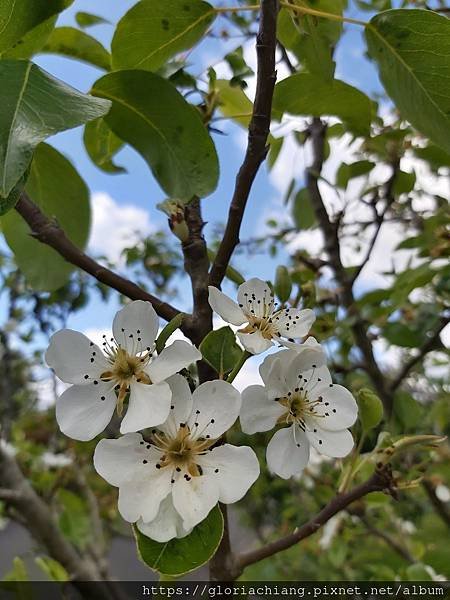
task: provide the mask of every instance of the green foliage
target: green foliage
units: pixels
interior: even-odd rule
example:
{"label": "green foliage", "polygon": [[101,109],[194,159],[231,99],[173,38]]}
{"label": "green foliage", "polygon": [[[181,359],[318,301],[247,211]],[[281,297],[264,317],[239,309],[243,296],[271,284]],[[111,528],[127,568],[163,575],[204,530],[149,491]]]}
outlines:
{"label": "green foliage", "polygon": [[3,108],[0,118],[0,196],[6,197],[18,182],[30,164],[34,149],[39,143],[57,132],[69,129],[106,114],[110,106],[109,101],[91,97],[81,93],[53,78],[32,63],[24,61],[0,60],[0,88],[2,92]]}
{"label": "green foliage", "polygon": [[34,559],[37,565],[48,577],[51,581],[55,581],[64,582],[70,581],[70,575],[66,570],[60,563],[53,559],[49,557],[45,556],[41,556]]}
{"label": "green foliage", "polygon": [[378,64],[383,85],[404,117],[423,134],[427,136],[436,144],[448,152],[450,151],[450,96],[448,82],[450,75],[450,64],[448,60],[450,49],[450,22],[446,17],[429,10],[390,10],[373,17],[366,29],[366,36],[370,55]]}
{"label": "green foliage", "polygon": [[247,128],[251,117],[253,107],[252,103],[241,87],[235,86],[231,86],[227,80],[216,80],[214,85],[215,89],[218,94],[218,107],[223,116],[231,119],[246,128]]}
{"label": "green foliage", "polygon": [[[84,548],[91,537],[91,525],[86,507],[84,501],[76,494],[61,487],[58,491],[58,502],[61,507],[59,517],[59,527],[66,538],[75,544],[78,548]],[[61,571],[57,575],[62,576]],[[54,565],[52,565],[54,571]]]}
{"label": "green foliage", "polygon": [[100,169],[108,173],[123,173],[127,171],[124,167],[116,165],[113,160],[114,156],[122,149],[125,143],[115,135],[108,126],[103,118],[88,122],[85,127],[83,139],[86,150],[93,163]]}
{"label": "green foliage", "polygon": [[[144,157],[162,188],[169,196],[187,200],[196,195],[202,198],[212,193],[217,185],[218,173],[218,161],[214,145],[197,112],[184,99],[171,84],[153,73],[142,71],[119,71],[105,76],[96,82],[93,88],[93,94],[113,101],[112,109],[104,120],[116,135],[133,146]],[[194,138],[196,143],[192,145]]]}
{"label": "green foliage", "polygon": [[140,558],[149,567],[163,575],[178,576],[191,572],[206,563],[214,554],[222,538],[224,525],[222,513],[217,505],[209,514],[207,518],[202,522],[186,537],[179,539],[175,538],[166,543],[159,543],[146,537],[135,527],[134,532]]}
{"label": "green foliage", "polygon": [[185,317],[185,313],[180,313],[170,321],[162,330],[158,336],[156,343],[156,352],[159,354],[164,348],[170,336],[178,329],[179,329]]}
{"label": "green foliage", "polygon": [[300,230],[313,229],[317,224],[314,208],[311,203],[309,192],[306,188],[302,188],[295,195],[292,207],[292,215],[296,228]]}
{"label": "green foliage", "polygon": [[279,82],[275,88],[273,106],[276,111],[285,112],[295,115],[312,115],[318,117],[328,115],[335,115],[344,122],[353,133],[360,135],[367,135],[370,127],[372,107],[370,99],[356,88],[336,79],[326,83],[320,78],[314,75],[305,73],[298,73]]}
{"label": "green foliage", "polygon": [[76,13],[75,18],[78,25],[82,28],[87,28],[95,25],[106,24],[110,23],[106,19],[97,15],[90,13],[81,11]]}
{"label": "green foliage", "polygon": [[361,160],[350,164],[344,163],[341,164],[337,172],[336,179],[336,184],[341,188],[346,189],[349,181],[354,178],[363,176],[371,172],[374,167],[375,167],[375,163],[367,160]]}
{"label": "green foliage", "polygon": [[211,5],[201,0],[166,0],[162,3],[158,0],[140,0],[128,12],[118,24],[112,43],[113,64],[115,69],[122,69],[133,68],[154,71],[161,67],[176,54],[191,47],[200,40],[215,18],[215,11]]}
{"label": "green foliage", "polygon": [[[55,218],[71,240],[83,249],[88,239],[90,223],[89,193],[85,184],[69,161],[51,146],[42,143],[36,150],[25,191],[47,216]],[[68,263],[51,248],[34,239],[30,234],[29,227],[17,213],[10,212],[1,219],[2,228],[6,241],[13,252],[17,263],[25,275],[28,282],[35,290],[56,290],[66,283],[74,267]]]}
{"label": "green foliage", "polygon": [[292,280],[289,273],[288,269],[283,265],[279,265],[276,270],[274,289],[277,296],[283,304],[289,300],[292,289]]}
{"label": "green foliage", "polygon": [[72,27],[57,27],[52,32],[40,52],[58,54],[82,61],[97,67],[103,70],[109,71],[111,67],[111,58],[109,52],[96,39],[84,32]]}
{"label": "green foliage", "polygon": [[358,392],[357,399],[359,412],[358,416],[364,431],[367,431],[376,427],[381,421],[383,417],[383,405],[379,397],[369,388],[363,388]]}
{"label": "green foliage", "polygon": [[205,337],[200,345],[199,349],[202,354],[204,359],[215,369],[220,379],[224,379],[227,374],[231,372],[242,356],[243,352],[236,342],[235,335],[229,326],[227,326],[211,332]]}

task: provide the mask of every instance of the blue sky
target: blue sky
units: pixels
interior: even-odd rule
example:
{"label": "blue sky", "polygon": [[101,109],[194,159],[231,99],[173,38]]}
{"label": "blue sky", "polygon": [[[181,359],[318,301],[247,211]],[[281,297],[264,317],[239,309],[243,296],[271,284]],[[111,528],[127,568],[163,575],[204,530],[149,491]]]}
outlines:
{"label": "blue sky", "polygon": [[[118,205],[131,204],[149,212],[151,222],[157,229],[166,227],[165,217],[155,208],[157,203],[164,199],[164,194],[152,176],[147,165],[139,155],[131,149],[122,150],[116,161],[127,168],[128,174],[111,176],[103,173],[92,164],[84,150],[82,140],[82,128],[56,135],[50,142],[58,149],[69,156],[87,183],[92,192],[104,192],[110,195]],[[236,174],[243,157],[243,145],[236,142],[236,126],[225,123],[223,128],[227,135],[214,137],[220,160],[221,175],[219,185],[214,194],[203,201],[204,218],[209,224],[205,231],[207,236],[212,230],[213,224],[225,221]],[[346,32],[338,48],[336,58],[338,76],[372,95],[381,91],[375,69],[364,57],[361,28],[346,25]],[[37,57],[36,62],[52,74],[82,91],[87,92],[102,72],[85,64],[59,57],[46,55]],[[244,223],[242,239],[255,233],[255,226],[261,224],[266,208],[281,192],[274,186],[263,166],[253,188]],[[89,308],[74,315],[69,323],[71,327],[83,330],[94,327],[108,327],[117,305],[114,299],[107,306],[95,297]],[[199,45],[191,54],[192,72],[198,73],[225,54],[223,43],[217,40],[207,40]],[[247,265],[242,257],[238,265],[246,276],[257,276],[271,279],[281,256],[274,261],[266,257],[258,256]],[[115,23],[135,3],[131,0],[122,0],[119,4],[108,0],[96,0],[94,12]],[[91,0],[76,0],[73,6],[60,17],[59,25],[73,25],[76,11],[93,11]],[[108,47],[113,31],[112,25],[101,25],[88,30]],[[183,297],[177,304],[182,308],[189,308],[190,295],[187,289],[182,292]],[[238,45],[240,41],[230,40],[227,44],[227,51]],[[351,16],[369,17],[353,11]],[[109,234],[114,237],[114,230]]]}

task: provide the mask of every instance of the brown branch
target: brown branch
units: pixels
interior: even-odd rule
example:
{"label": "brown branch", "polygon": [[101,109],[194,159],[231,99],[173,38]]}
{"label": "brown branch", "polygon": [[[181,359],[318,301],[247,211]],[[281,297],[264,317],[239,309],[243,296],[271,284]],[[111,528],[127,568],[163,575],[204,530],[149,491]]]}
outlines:
{"label": "brown branch", "polygon": [[360,520],[364,525],[368,532],[382,540],[407,562],[412,564],[416,563],[416,561],[407,548],[403,546],[387,533],[373,526],[365,515],[358,515]]}
{"label": "brown branch", "polygon": [[100,282],[118,291],[132,300],[143,300],[151,302],[158,315],[168,321],[175,317],[180,311],[147,292],[132,282],[101,265],[83,252],[69,239],[62,228],[53,220],[44,215],[36,204],[23,192],[15,208],[29,226],[33,237],[57,251],[65,260],[91,275]]}
{"label": "brown branch", "polygon": [[436,511],[448,528],[450,528],[450,511],[446,505],[439,499],[436,493],[435,487],[430,480],[426,478],[422,480],[422,485],[429,499]]}
{"label": "brown branch", "polygon": [[424,358],[426,354],[435,349],[437,344],[440,340],[440,334],[450,321],[449,317],[442,317],[439,326],[420,349],[417,355],[413,357],[406,363],[404,365],[390,386],[391,392],[395,392],[413,368]]}
{"label": "brown branch", "polygon": [[389,491],[392,485],[392,481],[388,472],[376,471],[367,481],[357,486],[350,491],[344,494],[338,495],[332,500],[314,517],[302,526],[290,534],[270,543],[263,547],[240,555],[236,558],[235,565],[235,576],[238,577],[243,571],[247,567],[260,561],[270,557],[295,545],[304,539],[312,535],[334,516],[355,501],[374,491]]}
{"label": "brown branch", "polygon": [[240,229],[249,195],[255,178],[260,166],[267,156],[267,140],[270,130],[272,103],[273,93],[276,80],[276,29],[279,6],[278,0],[261,0],[261,13],[256,45],[257,57],[257,83],[252,116],[249,126],[248,143],[244,160],[237,176],[234,192],[229,211],[227,223],[222,241],[220,245],[210,273],[210,285],[220,287],[226,272],[227,267],[234,251],[239,242]]}

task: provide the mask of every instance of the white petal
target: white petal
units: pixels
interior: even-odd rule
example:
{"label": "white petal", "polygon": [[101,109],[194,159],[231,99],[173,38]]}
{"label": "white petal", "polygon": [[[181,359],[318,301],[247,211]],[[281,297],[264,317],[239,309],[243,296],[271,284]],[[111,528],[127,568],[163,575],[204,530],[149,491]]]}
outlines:
{"label": "white petal", "polygon": [[175,509],[173,503],[172,496],[169,495],[161,502],[157,516],[150,522],[144,522],[142,519],[137,522],[137,526],[140,531],[149,538],[161,543],[164,543],[174,538],[182,538],[188,535],[193,529],[184,529],[182,518]]}
{"label": "white petal", "polygon": [[285,396],[289,390],[289,388],[286,383],[285,371],[285,367],[292,359],[295,355],[294,353],[287,351],[281,351],[266,357],[259,369],[260,374],[267,389],[269,398],[271,399]]}
{"label": "white petal", "polygon": [[55,333],[51,338],[49,347],[46,353],[45,358],[47,365],[54,370],[59,379],[67,383],[78,384],[89,384],[94,380],[98,380],[101,374],[109,368],[108,364],[100,348],[81,333],[69,329],[65,329]]}
{"label": "white petal", "polygon": [[56,401],[56,418],[61,431],[70,438],[82,441],[89,441],[101,433],[110,422],[116,405],[116,397],[110,383],[100,382],[96,385],[92,383],[88,385],[74,385],[67,389]]}
{"label": "white petal", "polygon": [[[347,429],[340,431],[328,431],[315,427],[311,429],[307,429],[306,434],[312,446],[320,453],[330,457],[343,457],[348,455],[352,450],[354,443],[353,437],[350,431]],[[312,422],[307,425],[312,428]]]}
{"label": "white petal", "polygon": [[266,389],[262,386],[254,385],[245,389],[242,394],[242,406],[240,414],[240,420],[242,431],[247,434],[267,431],[275,427],[277,421],[280,416],[286,413],[286,408],[273,399],[269,399]]}
{"label": "white petal", "polygon": [[308,463],[309,457],[309,442],[302,430],[294,426],[281,429],[274,434],[267,447],[266,456],[268,466],[270,471],[285,479],[301,473]]}
{"label": "white petal", "polygon": [[214,312],[220,316],[228,323],[235,325],[240,325],[247,322],[247,318],[239,307],[237,303],[232,300],[227,296],[215,287],[209,286],[209,303]]}
{"label": "white petal", "polygon": [[358,410],[357,404],[352,394],[343,386],[336,384],[330,384],[321,387],[317,386],[314,390],[314,395],[311,399],[321,398],[321,403],[315,407],[315,412],[321,415],[317,420],[319,426],[323,429],[334,431],[346,429],[352,426],[355,422],[357,418]]}
{"label": "white petal", "polygon": [[219,497],[219,487],[214,481],[212,477],[200,476],[192,477],[188,482],[185,478],[181,477],[173,484],[172,493],[174,506],[177,511],[183,518],[183,526],[187,529],[192,528],[205,519],[213,507],[217,504]]}
{"label": "white petal", "polygon": [[201,354],[194,346],[183,340],[177,340],[172,345],[165,347],[159,355],[151,361],[149,365],[145,370],[155,384],[165,380],[179,371],[202,358]]}
{"label": "white petal", "polygon": [[232,426],[238,417],[241,406],[241,394],[230,384],[220,380],[215,380],[202,383],[193,393],[193,404],[192,413],[188,420],[188,424],[194,437],[202,437],[214,439],[219,437]]}
{"label": "white petal", "polygon": [[257,330],[251,333],[246,333],[238,332],[237,335],[240,341],[244,347],[247,351],[253,354],[259,354],[265,351],[270,348],[273,344],[271,340],[264,338],[259,330]]}
{"label": "white petal", "polygon": [[139,473],[135,473],[134,477],[120,486],[119,490],[118,507],[120,513],[125,520],[129,522],[137,522],[141,517],[144,522],[150,522],[157,516],[161,502],[169,495],[172,489],[172,468],[168,467],[159,469],[155,468],[155,464],[150,460]]}
{"label": "white petal", "polygon": [[256,278],[252,278],[238,287],[238,300],[239,306],[245,314],[261,317],[272,315],[274,302],[273,294],[269,286],[266,282]]}
{"label": "white petal", "polygon": [[199,459],[199,463],[203,469],[205,475],[211,477],[219,489],[219,501],[227,504],[236,502],[242,498],[259,476],[260,470],[258,460],[254,451],[250,448],[245,446],[239,447],[228,444],[226,444],[215,448]]}
{"label": "white petal", "polygon": [[290,338],[300,338],[306,336],[315,320],[315,313],[310,309],[302,309],[288,308],[277,312],[273,318],[273,322],[281,335]]}
{"label": "white petal", "polygon": [[326,357],[321,346],[316,347],[306,346],[300,351],[291,353],[292,358],[289,363],[285,363],[286,382],[291,392],[294,388],[299,387],[299,382],[303,380],[303,387],[306,387],[306,383],[310,387],[317,382],[317,373],[318,369],[324,367],[326,362]]}
{"label": "white petal", "polygon": [[130,384],[130,394],[129,403],[126,414],[121,422],[120,433],[126,433],[133,432],[159,425],[165,421],[169,415],[172,395],[169,385],[165,382],[150,385],[134,382]]}
{"label": "white petal", "polygon": [[171,407],[168,417],[164,423],[157,428],[161,430],[170,436],[175,437],[178,431],[180,423],[186,423],[192,411],[192,407],[193,403],[191,390],[187,381],[182,375],[176,374],[169,378],[166,383],[169,385],[172,392]]}
{"label": "white petal", "polygon": [[128,480],[133,478],[135,473],[146,473],[142,461],[148,458],[149,451],[146,449],[146,445],[141,434],[137,433],[129,433],[116,439],[102,439],[97,445],[94,454],[93,460],[95,469],[107,482],[116,487],[118,487]]}
{"label": "white petal", "polygon": [[144,351],[148,348],[153,350],[158,331],[159,323],[158,317],[151,303],[141,300],[137,300],[129,303],[116,314],[113,323],[113,335],[119,345],[127,350],[130,354],[134,354]]}

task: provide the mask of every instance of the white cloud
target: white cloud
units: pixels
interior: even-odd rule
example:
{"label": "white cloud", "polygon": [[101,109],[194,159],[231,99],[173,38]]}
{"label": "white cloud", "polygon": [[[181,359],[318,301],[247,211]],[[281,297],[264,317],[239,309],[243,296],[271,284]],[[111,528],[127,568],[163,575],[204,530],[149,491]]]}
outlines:
{"label": "white cloud", "polygon": [[123,249],[134,244],[143,235],[149,235],[153,229],[148,212],[133,204],[118,204],[109,194],[102,192],[93,192],[92,199],[93,220],[89,245],[89,250],[94,254],[105,256],[112,262],[120,262],[121,253]]}

